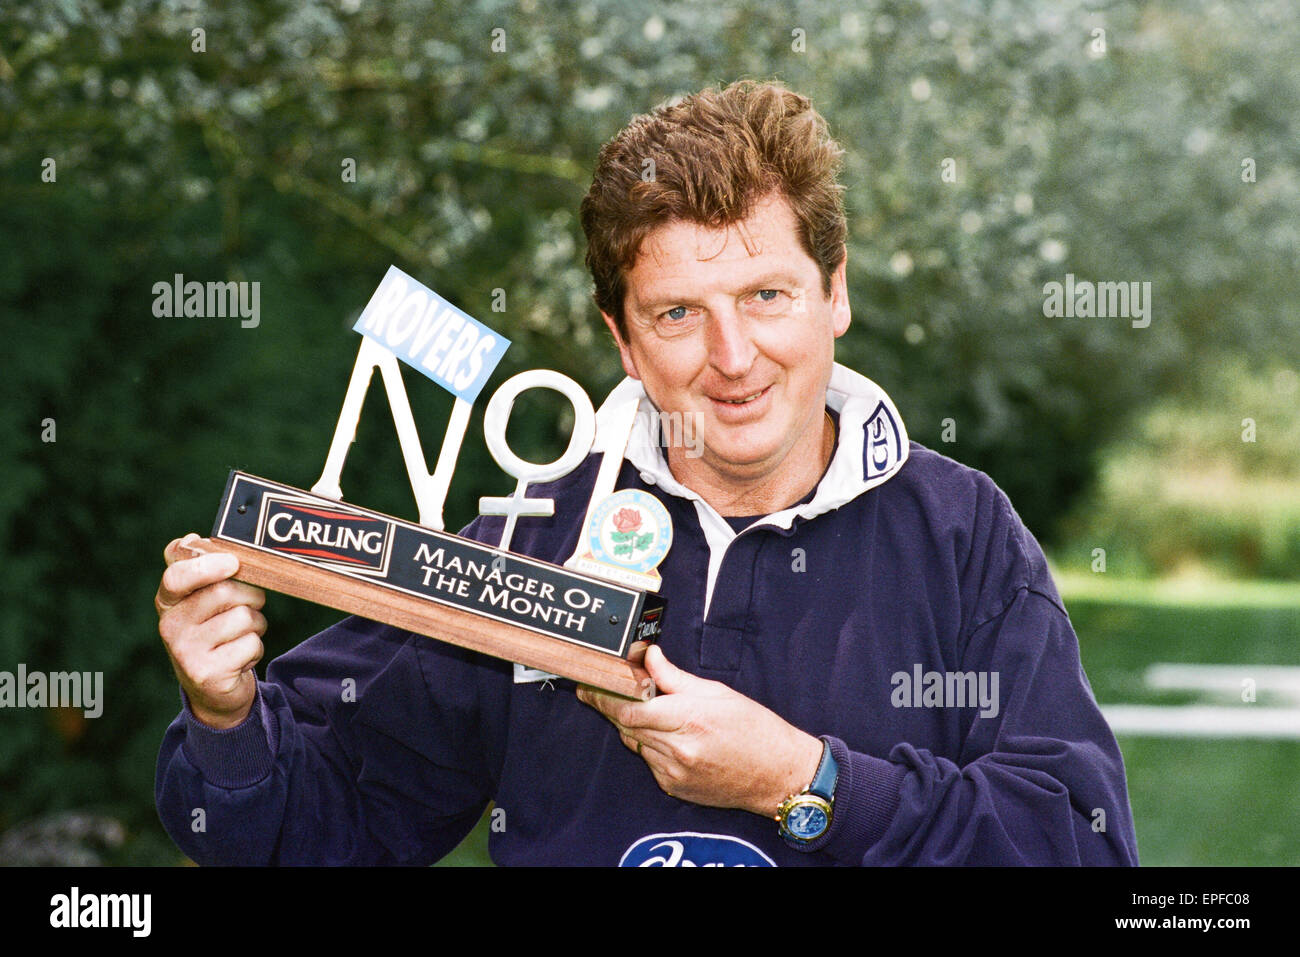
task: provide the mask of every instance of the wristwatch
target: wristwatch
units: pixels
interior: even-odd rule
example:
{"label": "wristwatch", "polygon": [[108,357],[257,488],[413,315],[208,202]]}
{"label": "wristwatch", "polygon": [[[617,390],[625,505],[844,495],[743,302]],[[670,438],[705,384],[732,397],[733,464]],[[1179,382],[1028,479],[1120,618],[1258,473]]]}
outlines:
{"label": "wristwatch", "polygon": [[833,819],[834,794],[838,776],[838,766],[832,754],[829,742],[823,739],[823,754],[811,783],[804,791],[790,796],[780,806],[776,815],[782,837],[796,845],[806,844],[824,835],[830,827]]}

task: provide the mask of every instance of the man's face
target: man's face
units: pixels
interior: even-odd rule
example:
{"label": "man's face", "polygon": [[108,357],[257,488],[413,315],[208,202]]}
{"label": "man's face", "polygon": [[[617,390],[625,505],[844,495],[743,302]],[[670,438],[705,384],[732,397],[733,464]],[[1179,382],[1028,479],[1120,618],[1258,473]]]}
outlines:
{"label": "man's face", "polygon": [[640,380],[660,412],[684,414],[698,428],[698,459],[680,446],[669,446],[669,463],[679,480],[702,479],[710,484],[749,483],[807,472],[808,456],[821,457],[824,397],[832,366],[834,339],[846,332],[850,319],[843,261],[832,277],[831,296],[824,296],[820,269],[799,243],[796,217],[783,197],[775,193],[756,203],[749,217],[723,230],[674,220],[649,233],[628,276],[625,303],[626,335],[621,337],[610,315],[604,317],[617,341],[626,373]]}

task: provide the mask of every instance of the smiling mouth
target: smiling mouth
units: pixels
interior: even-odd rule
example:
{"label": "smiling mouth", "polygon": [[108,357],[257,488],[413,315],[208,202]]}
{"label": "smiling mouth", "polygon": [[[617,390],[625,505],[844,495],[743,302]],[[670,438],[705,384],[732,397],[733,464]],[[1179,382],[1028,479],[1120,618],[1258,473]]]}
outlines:
{"label": "smiling mouth", "polygon": [[714,401],[731,405],[742,405],[747,404],[761,397],[768,389],[765,388],[749,395],[733,399],[723,398],[715,398]]}

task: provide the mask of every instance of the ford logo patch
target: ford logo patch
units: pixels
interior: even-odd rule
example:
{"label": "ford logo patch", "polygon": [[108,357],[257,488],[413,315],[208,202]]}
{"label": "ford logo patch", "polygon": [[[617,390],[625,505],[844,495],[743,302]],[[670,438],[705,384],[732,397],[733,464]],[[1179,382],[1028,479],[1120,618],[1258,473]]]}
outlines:
{"label": "ford logo patch", "polygon": [[619,867],[663,867],[776,866],[774,861],[755,846],[745,841],[726,835],[685,832],[679,833],[649,835],[640,839],[628,848],[619,863]]}

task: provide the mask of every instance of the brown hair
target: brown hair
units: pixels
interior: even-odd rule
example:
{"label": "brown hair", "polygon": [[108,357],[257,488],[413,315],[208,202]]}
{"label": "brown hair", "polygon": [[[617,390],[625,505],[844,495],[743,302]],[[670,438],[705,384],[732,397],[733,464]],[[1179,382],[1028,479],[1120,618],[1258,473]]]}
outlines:
{"label": "brown hair", "polygon": [[669,221],[680,220],[720,228],[748,217],[753,202],[778,189],[795,212],[802,246],[820,267],[825,295],[830,295],[831,274],[844,258],[847,228],[838,176],[843,152],[808,99],[773,82],[738,81],[720,91],[712,87],[638,117],[601,148],[590,188],[581,205],[581,220],[588,244],[586,263],[593,276],[595,303],[624,331],[625,279],[647,234]]}

